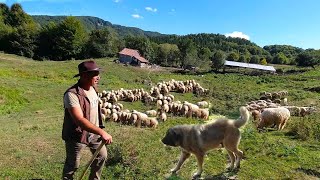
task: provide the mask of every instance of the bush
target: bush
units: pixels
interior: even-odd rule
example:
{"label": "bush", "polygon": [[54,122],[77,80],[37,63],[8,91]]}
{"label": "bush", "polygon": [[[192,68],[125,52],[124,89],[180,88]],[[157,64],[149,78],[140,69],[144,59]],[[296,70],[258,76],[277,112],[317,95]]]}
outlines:
{"label": "bush", "polygon": [[109,146],[108,147],[108,158],[106,162],[106,165],[114,165],[120,163],[124,162],[123,161],[123,155],[121,147],[121,145],[113,144],[115,145]]}

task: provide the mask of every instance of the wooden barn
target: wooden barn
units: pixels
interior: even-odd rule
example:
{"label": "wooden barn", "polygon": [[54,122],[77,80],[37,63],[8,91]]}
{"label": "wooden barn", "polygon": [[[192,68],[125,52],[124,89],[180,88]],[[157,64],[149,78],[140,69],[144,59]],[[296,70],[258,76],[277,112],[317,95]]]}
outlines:
{"label": "wooden barn", "polygon": [[134,49],[125,48],[119,52],[119,62],[122,63],[133,65],[133,66],[146,67],[149,65],[149,61],[145,59],[145,58],[140,55],[139,51]]}

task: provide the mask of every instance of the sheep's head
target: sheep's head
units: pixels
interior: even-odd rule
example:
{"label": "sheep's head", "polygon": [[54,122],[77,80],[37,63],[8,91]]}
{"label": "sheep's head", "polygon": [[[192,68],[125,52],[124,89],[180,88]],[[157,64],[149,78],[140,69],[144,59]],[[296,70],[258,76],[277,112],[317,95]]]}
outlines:
{"label": "sheep's head", "polygon": [[256,122],[260,119],[260,113],[261,115],[260,111],[256,110],[254,110],[251,112],[255,123]]}
{"label": "sheep's head", "polygon": [[265,126],[265,122],[259,117],[259,120],[257,124],[256,123],[257,129],[260,133],[261,132]]}

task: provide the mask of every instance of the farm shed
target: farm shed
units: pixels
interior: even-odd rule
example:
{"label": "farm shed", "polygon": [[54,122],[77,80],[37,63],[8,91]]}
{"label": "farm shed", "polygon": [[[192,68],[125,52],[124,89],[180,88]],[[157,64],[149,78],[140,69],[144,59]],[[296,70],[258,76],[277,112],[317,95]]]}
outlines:
{"label": "farm shed", "polygon": [[149,62],[149,61],[145,59],[145,58],[140,55],[139,51],[134,49],[125,48],[119,52],[119,62],[132,65],[135,66],[144,67],[148,66]]}
{"label": "farm shed", "polygon": [[276,72],[275,68],[273,66],[269,66],[257,64],[245,63],[241,62],[229,61],[226,60],[224,66],[238,67],[247,68],[260,70],[267,71]]}

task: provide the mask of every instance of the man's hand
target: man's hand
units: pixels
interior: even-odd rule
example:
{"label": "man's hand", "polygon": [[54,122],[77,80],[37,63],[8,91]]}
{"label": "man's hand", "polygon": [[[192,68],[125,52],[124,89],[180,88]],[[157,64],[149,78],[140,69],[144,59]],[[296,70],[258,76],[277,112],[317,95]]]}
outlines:
{"label": "man's hand", "polygon": [[112,136],[104,131],[103,132],[102,134],[101,132],[101,137],[103,141],[105,141],[107,145],[112,143]]}

